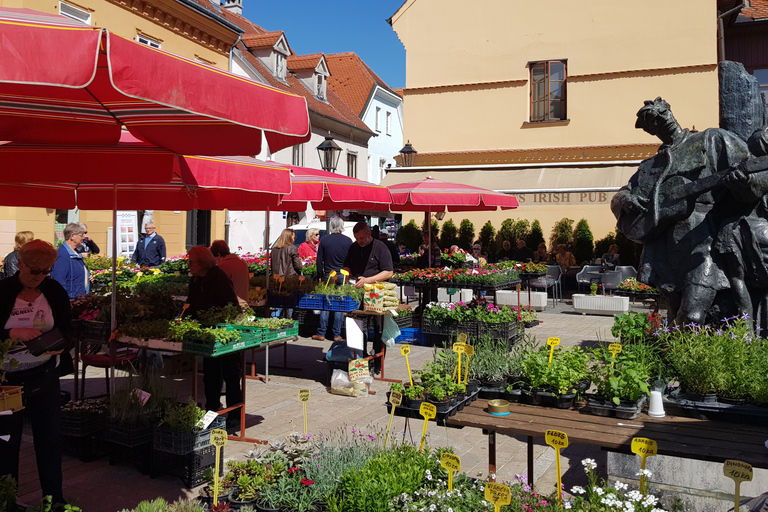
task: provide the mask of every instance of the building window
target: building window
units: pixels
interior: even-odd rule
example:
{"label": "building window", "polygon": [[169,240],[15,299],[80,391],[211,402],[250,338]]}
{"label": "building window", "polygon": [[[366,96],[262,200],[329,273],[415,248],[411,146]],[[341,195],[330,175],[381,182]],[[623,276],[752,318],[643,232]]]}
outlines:
{"label": "building window", "polygon": [[380,120],[381,108],[376,106],[375,111],[375,131],[379,132],[381,131],[380,124]]}
{"label": "building window", "polygon": [[64,16],[74,20],[80,21],[86,24],[91,25],[91,13],[82,9],[73,6],[69,4],[63,2],[59,2],[59,13]]}
{"label": "building window", "polygon": [[756,69],[753,73],[759,84],[759,91],[764,94],[764,99],[768,105],[768,69]]}
{"label": "building window", "polygon": [[390,112],[386,112],[385,128],[386,134],[387,135],[391,135],[391,114]]}
{"label": "building window", "polygon": [[357,178],[357,154],[355,153],[348,152],[347,157],[347,175],[350,177]]}
{"label": "building window", "polygon": [[317,75],[316,88],[316,96],[320,99],[326,99],[326,83],[325,76],[321,75]]}
{"label": "building window", "polygon": [[275,75],[278,79],[282,80],[286,80],[286,58],[283,54],[276,52],[275,55]]}
{"label": "building window", "polygon": [[161,48],[161,44],[160,43],[145,36],[141,34],[138,34],[136,40],[140,43],[149,46],[153,48],[159,49]]}
{"label": "building window", "polygon": [[376,183],[380,183],[382,179],[386,176],[386,167],[387,159],[385,158],[379,158],[379,160],[378,179]]}
{"label": "building window", "polygon": [[535,122],[566,120],[566,61],[547,61],[530,64],[531,86],[531,108],[530,121]]}
{"label": "building window", "polygon": [[304,144],[293,145],[292,156],[292,165],[299,166],[304,166]]}

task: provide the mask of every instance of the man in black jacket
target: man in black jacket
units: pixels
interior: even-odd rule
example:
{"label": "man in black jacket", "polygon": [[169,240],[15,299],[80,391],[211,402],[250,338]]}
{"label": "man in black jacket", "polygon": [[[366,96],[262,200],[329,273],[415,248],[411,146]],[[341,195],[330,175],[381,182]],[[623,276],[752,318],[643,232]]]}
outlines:
{"label": "man in black jacket", "polygon": [[138,242],[132,259],[140,266],[157,267],[163,263],[166,259],[166,246],[163,238],[157,234],[153,223],[148,223],[145,225],[146,235],[140,238]]}

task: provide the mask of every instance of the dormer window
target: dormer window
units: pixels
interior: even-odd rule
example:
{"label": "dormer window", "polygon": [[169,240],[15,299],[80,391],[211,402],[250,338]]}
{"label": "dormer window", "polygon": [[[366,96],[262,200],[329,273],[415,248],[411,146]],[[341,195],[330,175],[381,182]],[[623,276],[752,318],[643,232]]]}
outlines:
{"label": "dormer window", "polygon": [[275,77],[279,79],[284,81],[286,78],[286,68],[287,70],[286,61],[286,56],[278,52],[274,52],[275,60]]}
{"label": "dormer window", "polygon": [[64,2],[59,2],[59,13],[64,16],[74,20],[82,22],[89,25],[91,24],[91,13],[82,9],[66,3]]}
{"label": "dormer window", "polygon": [[326,99],[326,77],[318,74],[316,77],[316,90],[315,95],[320,99]]}
{"label": "dormer window", "polygon": [[142,34],[137,34],[136,41],[140,43],[151,47],[157,49],[161,49],[161,43],[146,36]]}

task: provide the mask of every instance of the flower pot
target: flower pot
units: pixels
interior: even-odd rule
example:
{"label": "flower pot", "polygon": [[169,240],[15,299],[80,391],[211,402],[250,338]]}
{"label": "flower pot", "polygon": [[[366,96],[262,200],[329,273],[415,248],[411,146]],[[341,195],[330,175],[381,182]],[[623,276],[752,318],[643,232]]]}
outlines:
{"label": "flower pot", "polygon": [[744,405],[748,402],[745,398],[734,398],[722,397],[718,397],[717,401],[725,404],[734,405]]}
{"label": "flower pot", "polygon": [[282,512],[283,509],[279,508],[272,508],[266,507],[262,505],[258,502],[256,502],[255,505],[256,510],[260,512]]}
{"label": "flower pot", "polygon": [[480,382],[475,380],[469,380],[466,385],[467,389],[467,393],[470,395],[475,394],[479,391],[480,387]]}
{"label": "flower pot", "polygon": [[428,402],[434,405],[436,409],[436,413],[439,415],[448,413],[451,408],[450,400],[440,401],[435,400],[430,397],[428,400]]}
{"label": "flower pot", "polygon": [[485,386],[481,387],[479,391],[479,397],[483,399],[497,399],[501,397],[501,393],[500,385],[493,387]]}
{"label": "flower pot", "polygon": [[685,399],[697,402],[713,403],[718,401],[716,394],[712,393],[707,393],[703,394],[699,393],[686,393],[684,396]]}
{"label": "flower pot", "polygon": [[641,411],[647,399],[647,395],[642,395],[637,402],[621,401],[619,405],[615,406],[615,414],[618,419],[634,419]]}
{"label": "flower pot", "polygon": [[521,401],[522,392],[520,388],[504,391],[501,398],[505,399],[511,403],[517,403]]}
{"label": "flower pot", "polygon": [[256,500],[245,501],[241,501],[235,498],[231,497],[229,499],[230,509],[234,511],[239,511],[243,507],[248,506],[252,507],[256,505]]}
{"label": "flower pot", "polygon": [[[201,504],[208,505],[208,509],[213,503],[213,490],[214,489],[210,488],[210,495],[202,494],[203,490],[200,490],[201,494],[198,495],[197,499]],[[218,500],[220,502],[229,502],[229,497],[234,489],[233,487],[229,487],[225,489],[219,489]]]}
{"label": "flower pot", "polygon": [[601,398],[589,398],[587,401],[587,405],[591,413],[591,414],[604,417],[612,416],[614,414],[614,410],[615,404],[609,400],[605,400]]}

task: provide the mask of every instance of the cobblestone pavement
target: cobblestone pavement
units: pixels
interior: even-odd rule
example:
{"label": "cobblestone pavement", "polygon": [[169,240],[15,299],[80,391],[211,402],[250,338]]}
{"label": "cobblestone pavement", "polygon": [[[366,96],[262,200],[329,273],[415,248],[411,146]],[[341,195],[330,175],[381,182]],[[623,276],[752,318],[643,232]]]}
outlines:
{"label": "cobblestone pavement", "polygon": [[[385,395],[390,383],[375,381],[371,389],[377,394],[359,398],[332,395],[326,387],[327,372],[323,357],[330,343],[301,338],[287,346],[287,369],[271,367],[269,383],[256,380],[247,381],[246,436],[263,440],[279,440],[292,432],[303,431],[302,405],[297,399],[299,388],[310,388],[311,400],[307,403],[308,430],[311,434],[361,427],[373,433],[385,431],[389,418],[385,405]],[[85,464],[72,456],[64,456],[64,495],[87,512],[112,512],[134,507],[139,501],[162,496],[168,499],[196,495],[195,491],[187,490],[178,478],[168,475],[152,478],[140,474],[134,467],[126,465],[110,466],[106,457]],[[538,314],[543,323],[528,332],[540,340],[557,335],[563,345],[590,345],[600,340],[613,341],[610,331],[613,320],[610,316],[586,316],[574,313],[568,301],[553,308],[550,300],[547,310]],[[487,438],[476,428],[452,429],[430,423],[428,433],[430,446],[452,446],[462,461],[462,469],[471,476],[487,474]],[[497,436],[497,477],[506,481],[526,472],[526,439],[522,437]],[[39,500],[40,492],[29,426],[27,423],[22,444],[22,453],[19,502],[29,504]],[[598,448],[572,445],[562,452],[563,481],[566,488],[585,483],[580,461],[589,456],[604,467],[605,458]],[[535,485],[543,492],[551,492],[556,486],[554,451],[538,439],[535,448]],[[387,378],[407,379],[406,365],[398,350],[384,364]],[[104,370],[88,368],[86,395],[104,393]],[[253,443],[230,441],[225,450],[225,459],[240,459],[254,447]],[[433,356],[433,348],[413,346],[410,358],[411,368],[418,368]],[[191,371],[167,380],[184,396],[190,393]],[[422,426],[422,421],[410,420],[404,439],[418,442]],[[273,347],[269,354],[271,365],[283,365],[283,349]],[[406,424],[404,419],[395,417],[391,436],[402,437]],[[255,358],[257,374],[263,375],[265,355],[262,351]],[[71,376],[62,380],[62,389],[73,391]],[[203,396],[202,379],[199,379],[199,397]],[[642,303],[632,307],[642,311]]]}

